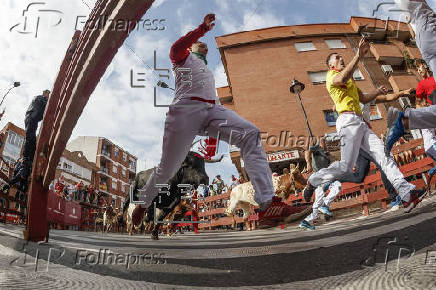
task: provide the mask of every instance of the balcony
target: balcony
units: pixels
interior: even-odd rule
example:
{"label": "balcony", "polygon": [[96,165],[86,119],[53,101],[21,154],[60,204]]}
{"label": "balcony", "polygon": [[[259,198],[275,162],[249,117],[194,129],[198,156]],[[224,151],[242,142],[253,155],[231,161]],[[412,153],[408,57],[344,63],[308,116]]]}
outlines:
{"label": "balcony", "polygon": [[405,74],[394,74],[389,77],[389,81],[395,93],[399,91],[411,88],[416,88],[418,81],[415,75],[411,74],[403,73]]}
{"label": "balcony", "polygon": [[401,66],[404,60],[404,57],[402,53],[399,48],[394,45],[390,44],[372,43],[370,46],[371,53],[373,54],[378,62],[380,62],[394,66]]}
{"label": "balcony", "polygon": [[110,158],[111,156],[110,157],[110,152],[108,150],[104,150],[102,149],[101,153],[102,155],[107,157]]}

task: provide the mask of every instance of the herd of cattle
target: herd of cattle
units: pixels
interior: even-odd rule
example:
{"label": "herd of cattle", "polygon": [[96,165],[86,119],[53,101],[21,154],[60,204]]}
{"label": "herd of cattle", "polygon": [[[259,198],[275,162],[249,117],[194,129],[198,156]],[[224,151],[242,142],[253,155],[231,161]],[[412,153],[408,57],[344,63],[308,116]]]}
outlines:
{"label": "herd of cattle", "polygon": [[[194,188],[198,188],[201,184],[205,185],[209,185],[209,178],[205,170],[205,162],[218,162],[202,158],[199,154],[190,151],[183,162],[181,167],[175,175],[169,182],[169,193],[160,193],[153,201],[154,206],[149,207],[143,220],[139,226],[134,226],[132,222],[132,214],[136,205],[130,202],[128,197],[122,210],[116,211],[110,205],[106,206],[102,217],[96,218],[96,225],[101,224],[102,232],[106,232],[113,230],[120,232],[126,230],[131,235],[136,231],[143,231],[151,234],[151,238],[157,240],[159,234],[162,230],[170,236],[175,229],[174,224],[170,222],[175,220],[179,221],[184,217],[187,212],[192,210],[191,204],[188,199],[183,199],[182,192],[177,186],[179,184],[189,184]],[[248,220],[251,206],[258,206],[254,199],[254,190],[250,181],[237,186],[231,190],[229,203],[225,213],[233,218],[234,226],[236,225],[234,216],[238,207],[244,211],[243,217],[247,230],[252,229]],[[302,176],[298,168],[291,168],[291,173],[286,174],[279,176],[273,176],[273,183],[276,195],[285,201],[291,194],[301,190]],[[138,193],[145,185],[150,176],[151,171],[141,171],[136,176],[133,195],[136,200]],[[307,213],[307,210],[287,219],[287,222],[298,218]]]}

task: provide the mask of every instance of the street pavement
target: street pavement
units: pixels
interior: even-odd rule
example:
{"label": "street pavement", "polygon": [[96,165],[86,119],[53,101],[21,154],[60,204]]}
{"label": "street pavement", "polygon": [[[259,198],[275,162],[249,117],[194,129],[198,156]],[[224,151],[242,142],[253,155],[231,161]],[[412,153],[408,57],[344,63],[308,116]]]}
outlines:
{"label": "street pavement", "polygon": [[317,227],[315,231],[305,231],[298,228],[298,224],[290,224],[284,229],[277,228],[247,232],[231,231],[187,232],[169,237],[163,236],[157,242],[144,235],[129,236],[125,234],[51,230],[49,243],[26,243],[22,239],[23,227],[7,224],[0,224],[0,289],[165,289],[228,289],[234,287],[249,289],[436,289],[436,195],[431,196],[409,215],[401,211],[372,213],[368,218],[364,216],[334,219]]}

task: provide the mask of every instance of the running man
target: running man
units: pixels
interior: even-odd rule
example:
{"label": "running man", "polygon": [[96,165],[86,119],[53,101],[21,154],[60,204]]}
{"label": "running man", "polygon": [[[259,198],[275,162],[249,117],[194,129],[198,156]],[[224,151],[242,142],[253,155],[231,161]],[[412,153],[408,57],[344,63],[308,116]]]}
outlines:
{"label": "running man", "polygon": [[[179,169],[196,135],[207,136],[214,136],[240,148],[247,172],[255,190],[255,200],[260,206],[259,219],[266,218],[269,212],[276,212],[267,209],[277,206],[276,202],[272,203],[274,192],[270,169],[267,162],[267,158],[261,142],[259,129],[251,123],[237,115],[234,111],[228,109],[221,105],[216,94],[215,81],[212,71],[208,68],[206,59],[208,48],[206,44],[197,40],[212,29],[215,24],[215,14],[207,14],[200,26],[175,42],[171,48],[170,57],[173,64],[173,72],[175,76],[175,96],[166,117],[161,162],[152,174],[144,188],[139,193],[139,200],[145,203],[136,207],[132,217],[134,225],[139,224],[147,208],[158,194],[157,184],[165,184]],[[288,207],[284,207],[280,216],[286,217]]]}
{"label": "running man", "polygon": [[[436,72],[436,14],[428,5],[425,0],[395,0],[395,2],[403,11],[407,13],[410,18],[410,24],[415,35],[415,40],[424,60],[430,67],[431,71]],[[389,108],[387,121],[388,123],[388,128],[386,136],[385,149],[386,155],[390,154],[393,145],[405,134],[405,130],[420,129],[429,129],[436,128],[436,105],[434,104],[431,106],[414,109],[407,109],[403,112],[393,107]],[[436,95],[436,92],[433,91],[432,95]]]}
{"label": "running man", "polygon": [[[300,224],[299,227],[304,229],[315,230],[315,225],[314,227],[313,222],[318,216],[318,212],[322,212],[322,213],[331,217],[333,215],[329,208],[330,203],[333,202],[336,197],[341,190],[342,185],[340,181],[336,181],[332,183],[328,183],[324,186],[318,186],[315,191],[315,200],[312,206],[312,213],[307,216]],[[324,195],[329,189],[329,192],[327,196]]]}
{"label": "running man", "polygon": [[362,38],[359,43],[358,50],[352,60],[346,67],[342,56],[337,53],[331,53],[327,58],[326,62],[329,69],[326,79],[326,87],[331,97],[335,104],[339,116],[336,122],[336,127],[341,140],[341,160],[333,163],[327,168],[322,169],[309,177],[306,187],[304,191],[304,196],[311,196],[316,187],[326,183],[341,179],[346,173],[351,173],[358,157],[360,149],[369,154],[380,166],[385,173],[403,201],[404,207],[407,213],[414,208],[420,201],[427,191],[421,190],[415,190],[415,186],[407,182],[395,163],[393,158],[385,156],[383,143],[372,131],[362,117],[362,112],[359,101],[364,104],[371,102],[379,96],[387,94],[387,88],[381,87],[371,93],[365,94],[359,89],[352,78],[353,73],[357,67],[360,59],[366,54],[369,49],[369,45],[365,38]]}

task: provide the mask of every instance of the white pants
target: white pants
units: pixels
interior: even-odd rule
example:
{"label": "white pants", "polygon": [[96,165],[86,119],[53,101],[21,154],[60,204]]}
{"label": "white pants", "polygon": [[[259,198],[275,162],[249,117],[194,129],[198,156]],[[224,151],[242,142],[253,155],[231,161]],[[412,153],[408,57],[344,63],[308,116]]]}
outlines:
{"label": "white pants", "polygon": [[[429,129],[436,128],[436,105],[432,105],[432,106],[414,109],[406,109],[405,114],[405,118],[406,116],[409,120],[409,128],[410,130],[415,129]],[[436,47],[436,43],[435,41],[435,45]]]}
{"label": "white pants", "polygon": [[309,216],[305,218],[306,221],[312,223],[312,221],[316,219],[319,211],[318,208],[324,205],[329,206],[329,205],[336,197],[341,190],[341,183],[338,181],[333,182],[329,187],[330,192],[325,198],[324,190],[323,192],[322,186],[318,186],[315,191],[315,200],[312,207],[312,212]]}
{"label": "white pants", "polygon": [[341,147],[341,160],[332,163],[328,168],[324,168],[315,173],[310,176],[309,181],[313,186],[317,187],[327,182],[331,181],[340,180],[342,176],[352,171],[357,159],[360,149],[369,154],[380,166],[395,189],[404,201],[408,202],[410,198],[410,191],[414,189],[414,185],[407,182],[395,163],[392,157],[386,157],[384,151],[384,144],[374,133],[363,120],[361,117],[353,114],[340,114],[336,122],[336,127],[340,137]]}
{"label": "white pants", "polygon": [[153,173],[145,186],[139,193],[139,200],[146,203],[143,207],[149,207],[153,199],[159,193],[156,184],[165,184],[175,175],[191,148],[190,147],[196,135],[209,136],[225,141],[240,148],[245,167],[255,190],[255,201],[259,204],[270,201],[274,195],[272,180],[272,174],[261,142],[259,129],[251,123],[237,115],[234,111],[228,109],[221,105],[213,104],[183,99],[170,106],[166,118],[163,140],[161,161]]}

